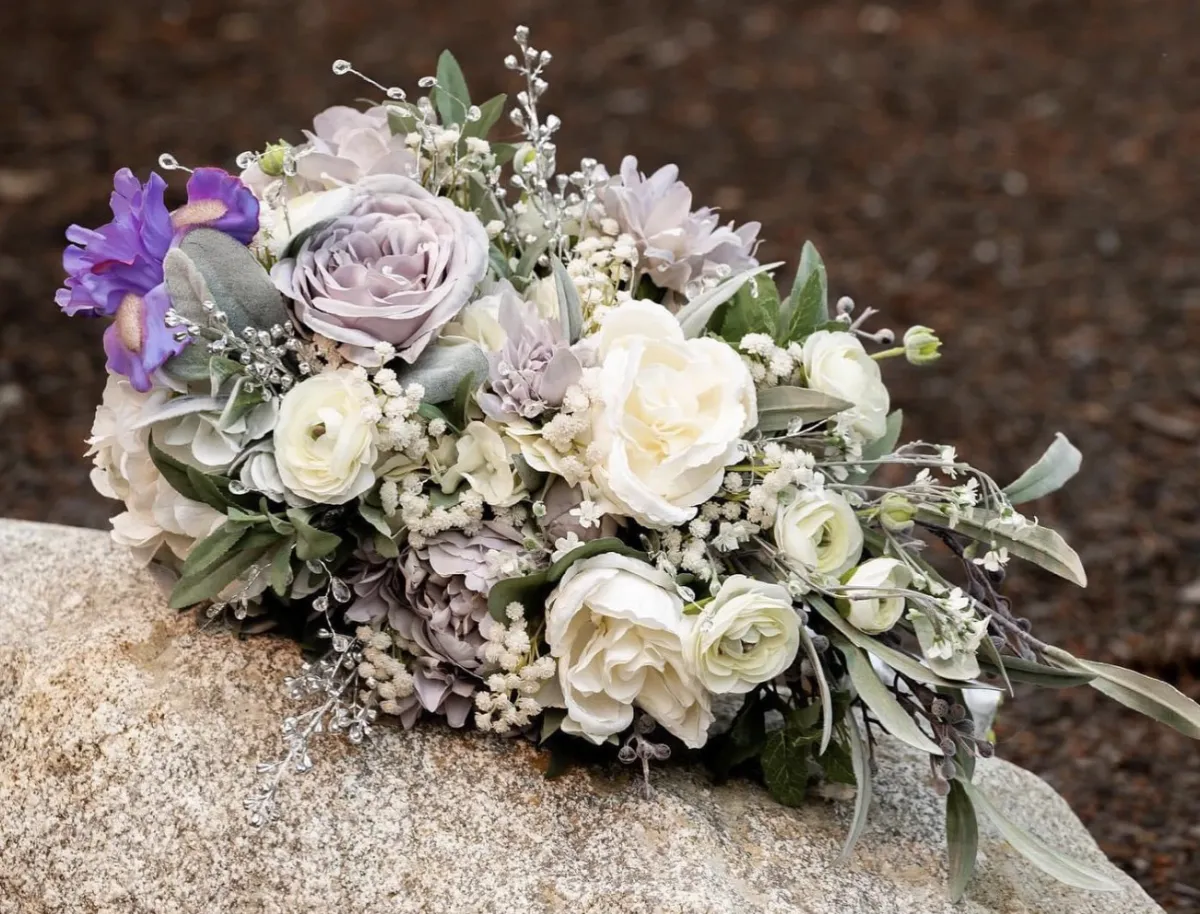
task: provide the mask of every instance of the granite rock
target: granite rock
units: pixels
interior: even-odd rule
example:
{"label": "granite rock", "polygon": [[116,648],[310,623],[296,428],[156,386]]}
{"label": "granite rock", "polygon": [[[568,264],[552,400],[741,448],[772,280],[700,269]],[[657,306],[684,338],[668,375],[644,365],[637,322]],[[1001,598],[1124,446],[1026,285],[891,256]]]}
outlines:
{"label": "granite rock", "polygon": [[1009,814],[1056,846],[1103,868],[1122,886],[1119,894],[1088,894],[1061,886],[1036,871],[990,833],[982,838],[980,871],[958,908],[946,901],[941,803],[924,787],[924,763],[904,749],[884,744],[872,823],[850,864],[834,866],[849,818],[849,804],[819,800],[800,810],[783,809],[750,782],[714,787],[701,773],[675,769],[657,773],[655,798],[642,800],[626,770],[577,771],[552,782],[541,777],[545,760],[528,747],[426,727],[410,734],[388,730],[364,750],[328,738],[318,745],[315,770],[284,783],[282,819],[262,831],[249,828],[241,801],[255,784],[254,763],[278,751],[278,724],[288,705],[278,684],[298,665],[297,646],[268,636],[241,641],[219,631],[198,632],[194,616],[168,611],[160,587],[101,532],[0,520],[0,914],[157,912],[223,914],[543,912],[681,914],[1113,914],[1144,914],[1161,910],[1103,855],[1061,798],[1039,778],[1000,760],[981,764],[979,782]]}

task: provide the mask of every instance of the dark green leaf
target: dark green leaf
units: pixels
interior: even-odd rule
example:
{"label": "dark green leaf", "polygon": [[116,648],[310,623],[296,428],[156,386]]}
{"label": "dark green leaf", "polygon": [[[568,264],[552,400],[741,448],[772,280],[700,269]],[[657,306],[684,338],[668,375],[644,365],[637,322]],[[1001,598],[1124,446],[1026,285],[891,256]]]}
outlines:
{"label": "dark green leaf", "polygon": [[196,543],[188,555],[181,569],[181,576],[202,576],[221,563],[234,548],[249,532],[244,524],[236,521],[227,521],[208,536]]}
{"label": "dark green leaf", "polygon": [[853,786],[856,782],[853,759],[849,748],[837,742],[833,742],[818,760],[821,765],[828,780],[834,782]]}
{"label": "dark green leaf", "polygon": [[417,124],[424,121],[424,116],[418,107],[413,103],[401,101],[389,101],[387,104],[389,129],[393,135],[404,136],[417,131]]}
{"label": "dark green leaf", "polygon": [[228,496],[228,488],[222,489],[214,479],[196,468],[188,466],[187,475],[196,495],[195,499],[221,512],[234,503]]}
{"label": "dark green leaf", "polygon": [[822,736],[817,754],[824,754],[829,746],[833,729],[833,707],[831,695],[825,672],[819,655],[813,643],[807,626],[800,625],[801,644],[813,670],[813,674],[817,682],[819,691],[819,699],[822,710]]}
{"label": "dark green leaf", "polygon": [[180,609],[214,598],[225,588],[234,582],[246,571],[256,564],[267,550],[279,541],[279,537],[271,529],[252,531],[236,543],[236,548],[225,554],[224,559],[202,572],[184,573],[172,591],[169,603],[171,608]]}
{"label": "dark green leaf", "polygon": [[950,783],[950,792],[946,799],[946,833],[949,869],[948,891],[951,900],[956,903],[962,898],[975,869],[978,846],[978,825],[975,810],[970,798],[961,784],[956,780]]}
{"label": "dark green leaf", "polygon": [[715,739],[711,744],[708,756],[708,763],[718,781],[726,779],[736,767],[761,753],[766,741],[765,709],[761,700],[760,693],[756,691],[748,696],[735,717],[729,730]]}
{"label": "dark green leaf", "polygon": [[443,125],[463,125],[466,121],[466,112],[471,103],[466,80],[458,63],[451,51],[447,50],[440,55],[436,72],[437,86],[430,92]]}
{"label": "dark green leaf", "polygon": [[752,279],[742,287],[724,308],[719,335],[736,348],[746,334],[757,333],[774,337],[779,318],[780,302],[779,293],[774,281],[770,276],[764,275]]}
{"label": "dark green leaf", "polygon": [[173,489],[181,495],[194,501],[202,501],[189,475],[189,467],[159,449],[155,443],[151,434],[148,444],[148,452],[155,467]]}
{"label": "dark green leaf", "polygon": [[813,745],[819,738],[819,733],[790,719],[784,728],[768,734],[760,759],[766,785],[772,797],[785,806],[800,806],[804,801],[810,776],[808,763],[812,756]]}
{"label": "dark green leaf", "polygon": [[529,611],[537,610],[541,595],[549,591],[546,580],[546,571],[533,574],[499,580],[493,584],[488,594],[489,613],[495,620],[507,623],[506,607],[513,602],[519,603]]}
{"label": "dark green leaf", "polygon": [[544,711],[542,715],[542,719],[538,744],[542,745],[551,737],[560,730],[562,722],[565,718],[565,711],[552,708]]}
{"label": "dark green leaf", "polygon": [[498,94],[479,105],[480,117],[474,121],[466,121],[463,128],[463,136],[485,139],[492,128],[503,115],[507,99],[506,94]]}
{"label": "dark green leaf", "polygon": [[711,319],[719,307],[732,299],[743,286],[754,277],[779,267],[782,263],[776,262],[755,267],[739,273],[693,299],[677,312],[676,316],[686,338],[694,338],[702,335],[708,327]]}
{"label": "dark green leaf", "polygon": [[291,566],[291,555],[295,545],[293,541],[285,541],[278,546],[272,558],[270,573],[270,587],[280,598],[286,598],[288,594],[288,589],[293,579],[293,572]]}
{"label": "dark green leaf", "polygon": [[301,561],[306,561],[324,558],[334,552],[341,543],[340,537],[333,533],[320,530],[312,526],[305,511],[297,508],[287,510],[287,516],[295,527],[296,535],[296,555]]}
{"label": "dark green leaf", "polygon": [[615,537],[603,537],[582,544],[550,566],[546,573],[548,583],[555,584],[575,562],[601,554],[614,553],[646,561],[646,553],[629,546]]}
{"label": "dark green leaf", "polygon": [[866,482],[879,467],[878,461],[895,451],[902,430],[903,412],[898,409],[891,412],[886,419],[886,430],[882,437],[863,446],[860,465],[851,471],[849,482],[855,485],[860,485]]}
{"label": "dark green leaf", "polygon": [[815,331],[819,326],[829,321],[828,302],[828,287],[826,269],[818,252],[811,242],[804,242],[794,282],[789,295],[781,310],[777,338],[780,345],[799,340]]}
{"label": "dark green leaf", "polygon": [[491,143],[491,151],[497,166],[502,166],[507,164],[514,158],[518,145],[513,143]]}

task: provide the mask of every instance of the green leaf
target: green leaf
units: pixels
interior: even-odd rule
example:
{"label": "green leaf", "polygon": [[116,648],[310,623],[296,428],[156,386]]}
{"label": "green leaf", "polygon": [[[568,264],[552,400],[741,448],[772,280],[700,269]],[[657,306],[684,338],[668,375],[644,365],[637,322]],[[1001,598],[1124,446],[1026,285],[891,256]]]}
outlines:
{"label": "green leaf", "polygon": [[174,609],[181,609],[214,598],[260,560],[266,550],[279,541],[279,537],[272,529],[252,531],[238,541],[235,548],[225,554],[224,558],[210,567],[191,573],[185,571],[170,594],[169,606]]}
{"label": "green leaf", "polygon": [[811,727],[805,727],[803,721],[790,718],[782,729],[768,733],[760,758],[766,785],[772,797],[785,806],[796,807],[802,804],[806,796],[809,773],[808,762],[812,754],[812,745],[819,738]]}
{"label": "green leaf", "polygon": [[856,485],[864,484],[879,467],[879,461],[893,452],[899,440],[902,428],[903,416],[902,410],[897,409],[891,412],[886,419],[886,430],[882,437],[864,445],[862,449],[860,465],[851,471],[850,483]]}
{"label": "green leaf", "polygon": [[1013,505],[1038,499],[1059,489],[1079,471],[1082,460],[1081,452],[1061,433],[1057,433],[1055,439],[1035,464],[1028,469],[1016,480],[1003,490]]}
{"label": "green leaf", "polygon": [[582,333],[583,321],[581,303],[576,286],[559,258],[553,258],[552,265],[556,295],[559,304],[561,329],[568,342],[572,344],[578,341]]}
{"label": "green leaf", "polygon": [[1087,578],[1079,557],[1054,530],[1039,525],[1031,524],[1018,529],[1000,519],[996,512],[979,508],[963,509],[953,526],[944,511],[927,506],[919,506],[916,516],[918,522],[953,529],[991,547],[1006,547],[1011,554],[1037,565],[1081,587],[1086,587]]}
{"label": "green leaf", "polygon": [[829,321],[828,302],[828,286],[826,269],[818,252],[811,242],[806,241],[802,249],[795,279],[789,295],[780,312],[777,339],[780,345],[799,340],[815,331],[819,326]]}
{"label": "green leaf", "polygon": [[466,121],[466,113],[471,104],[466,80],[458,63],[454,56],[449,50],[444,50],[439,58],[436,75],[437,83],[431,94],[442,124],[447,125],[463,125]]}
{"label": "green leaf", "polygon": [[676,317],[687,338],[693,338],[702,335],[707,328],[711,318],[718,308],[729,300],[752,278],[782,266],[781,261],[749,269],[740,273],[693,299],[676,313]]}
{"label": "green leaf", "polygon": [[[994,673],[1006,675],[1009,680],[1028,683],[1047,688],[1066,688],[1089,684],[1095,679],[1097,675],[1080,668],[1063,668],[1045,665],[1014,656],[997,654],[993,657],[986,652],[979,659],[981,667]],[[998,655],[1000,664],[995,661]]]}
{"label": "green leaf", "polygon": [[185,464],[168,455],[156,446],[152,433],[147,443],[148,453],[155,467],[172,488],[181,495],[194,501],[203,501],[195,487],[189,474],[189,467]]}
{"label": "green leaf", "polygon": [[226,521],[211,534],[195,544],[189,553],[181,569],[181,577],[190,576],[202,576],[222,562],[234,548],[249,532],[243,523],[235,521]]}
{"label": "green leaf", "polygon": [[208,505],[218,511],[223,512],[233,503],[227,496],[227,488],[224,493],[214,479],[196,468],[189,466],[187,470],[187,475],[195,493],[195,500]]}
{"label": "green leaf", "polygon": [[756,690],[748,696],[736,715],[729,730],[712,741],[707,757],[708,763],[718,781],[726,779],[737,766],[761,754],[767,738],[763,704],[760,691]]}
{"label": "green leaf", "polygon": [[758,394],[758,430],[765,432],[786,430],[797,419],[805,424],[825,419],[853,406],[851,403],[811,389],[791,386],[781,386],[763,389]]}
{"label": "green leaf", "polygon": [[844,716],[856,787],[856,796],[851,826],[838,859],[838,863],[844,863],[849,859],[866,827],[873,793],[871,770],[870,750],[853,712]]}
{"label": "green leaf", "polygon": [[302,562],[326,557],[336,550],[342,541],[337,534],[317,529],[310,524],[308,514],[301,509],[294,508],[287,510],[287,516],[296,528],[296,555]]}
{"label": "green leaf", "polygon": [[551,708],[543,711],[538,744],[543,745],[547,740],[561,729],[561,725],[566,716],[566,712],[558,709]]}
{"label": "green leaf", "polygon": [[388,121],[390,132],[394,135],[405,136],[416,131],[417,124],[423,122],[424,118],[423,114],[415,104],[405,101],[389,101],[387,105]]}
{"label": "green leaf", "polygon": [[817,682],[819,693],[819,699],[822,710],[822,734],[817,754],[823,755],[829,747],[833,729],[833,704],[830,690],[822,663],[811,638],[807,626],[800,625],[801,645],[813,670],[813,674]]}
{"label": "green leaf", "polygon": [[494,275],[496,279],[508,279],[512,276],[507,256],[499,247],[494,244],[489,247],[488,257],[489,271]]}
{"label": "green leaf", "polygon": [[468,184],[469,208],[478,214],[481,221],[486,224],[492,221],[505,221],[505,214],[492,190],[485,182],[478,172],[472,171],[467,174]]}
{"label": "green leaf", "polygon": [[957,780],[975,808],[986,815],[1008,843],[1035,866],[1065,884],[1092,891],[1119,891],[1119,886],[1090,867],[1053,849],[1039,838],[1029,833],[1005,817],[984,793],[971,783],[961,780]]}
{"label": "green leaf", "polygon": [[[883,643],[876,638],[865,634],[852,626],[825,600],[810,594],[804,598],[834,629],[853,645],[873,655],[887,665],[917,681],[934,687],[953,688],[963,685],[961,681],[946,679],[924,665],[921,661]],[[996,687],[983,683],[971,683],[971,687],[992,688]]]}
{"label": "green leaf", "polygon": [[645,561],[647,557],[645,553],[628,545],[614,537],[603,537],[582,544],[550,566],[546,572],[548,584],[556,584],[575,562],[601,554],[613,553]]}
{"label": "green leaf", "polygon": [[480,115],[479,119],[465,122],[462,133],[463,137],[474,137],[485,139],[492,128],[503,114],[507,100],[506,94],[498,94],[479,105]]}
{"label": "green leaf", "polygon": [[853,786],[856,782],[852,756],[849,748],[839,743],[833,742],[819,760],[828,781]]}
{"label": "green leaf", "polygon": [[469,421],[469,408],[474,394],[478,389],[481,382],[481,378],[486,376],[486,371],[480,373],[472,372],[463,377],[456,388],[452,403],[452,411],[455,426],[464,430]]}
{"label": "green leaf", "polygon": [[417,409],[418,414],[427,420],[440,419],[446,423],[449,429],[457,433],[462,432],[444,411],[434,404],[423,402]]}
{"label": "green leaf", "polygon": [[943,755],[941,748],[928,737],[878,677],[864,652],[836,635],[833,642],[843,654],[851,681],[856,691],[887,731],[903,742],[922,752],[937,756]]}
{"label": "green leaf", "polygon": [[1114,665],[1075,658],[1066,652],[1055,648],[1048,648],[1046,655],[1070,669],[1081,670],[1094,675],[1089,685],[1121,704],[1171,727],[1193,739],[1200,739],[1200,706],[1174,687],[1157,679]]}
{"label": "green leaf", "polygon": [[293,572],[291,566],[291,555],[296,543],[292,541],[285,541],[278,546],[272,558],[270,572],[270,588],[280,597],[285,599],[288,595],[288,589],[293,579]]}
{"label": "green leaf", "polygon": [[502,166],[507,164],[514,158],[516,151],[519,147],[516,143],[497,143],[493,142],[491,145],[491,151],[497,166]]}
{"label": "green leaf", "polygon": [[975,810],[970,798],[960,782],[956,780],[950,783],[950,792],[946,799],[946,830],[949,876],[948,892],[951,901],[958,902],[963,896],[975,869],[978,846],[978,825]]}
{"label": "green leaf", "polygon": [[551,233],[545,232],[525,248],[514,272],[513,277],[521,282],[521,288],[532,278],[539,257],[545,253],[551,239]]}
{"label": "green leaf", "polygon": [[780,300],[777,288],[771,276],[760,276],[752,279],[739,290],[724,310],[719,335],[736,348],[746,334],[759,333],[774,337],[779,318]]}

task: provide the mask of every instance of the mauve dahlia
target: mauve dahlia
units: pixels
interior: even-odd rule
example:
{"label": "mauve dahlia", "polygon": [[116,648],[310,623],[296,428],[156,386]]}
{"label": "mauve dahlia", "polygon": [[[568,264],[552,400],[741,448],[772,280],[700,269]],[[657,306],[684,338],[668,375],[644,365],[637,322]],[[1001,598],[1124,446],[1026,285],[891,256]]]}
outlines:
{"label": "mauve dahlia", "polygon": [[393,344],[401,358],[412,363],[435,338],[439,330],[467,304],[487,269],[488,235],[477,217],[444,198],[438,198],[410,179],[398,176],[377,176],[364,179],[353,188],[341,213],[316,226],[302,241],[294,255],[279,261],[271,271],[276,285],[291,301],[296,320],[308,329],[341,343],[345,357],[364,365],[379,364],[374,348],[381,341]]}
{"label": "mauve dahlia", "polygon": [[716,212],[706,207],[693,211],[691,190],[678,179],[679,169],[674,165],[663,166],[648,178],[639,172],[636,158],[628,155],[622,162],[619,177],[613,178],[601,196],[607,215],[617,221],[622,232],[632,235],[636,241],[642,264],[653,282],[660,287],[683,293],[688,283],[726,268],[734,272],[758,265],[753,255],[760,223],[746,223],[736,230],[731,225],[721,226]]}

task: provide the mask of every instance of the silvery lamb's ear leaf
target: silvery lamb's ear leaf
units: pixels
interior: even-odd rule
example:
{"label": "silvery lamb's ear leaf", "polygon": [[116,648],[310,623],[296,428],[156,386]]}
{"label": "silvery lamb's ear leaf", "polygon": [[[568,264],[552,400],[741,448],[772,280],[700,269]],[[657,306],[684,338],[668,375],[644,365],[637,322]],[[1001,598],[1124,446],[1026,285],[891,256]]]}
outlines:
{"label": "silvery lamb's ear leaf", "polygon": [[802,647],[813,671],[813,677],[817,680],[822,713],[822,732],[817,754],[824,755],[832,737],[834,722],[832,696],[820,658],[808,629],[804,624],[799,627]]}
{"label": "silvery lamb's ear leaf", "polygon": [[854,406],[849,402],[811,389],[789,386],[762,389],[758,395],[758,431],[785,431],[793,421],[799,420],[805,423],[820,421]]}
{"label": "silvery lamb's ear leaf", "polygon": [[[213,300],[205,279],[190,258],[179,249],[175,248],[168,252],[164,260],[164,273],[172,305],[176,311],[192,320],[199,320],[194,315],[204,315],[201,306],[203,302]],[[208,378],[210,354],[202,341],[188,346],[183,352],[167,361],[163,369],[171,378],[188,383],[203,381]]]}
{"label": "silvery lamb's ear leaf", "polygon": [[176,310],[191,321],[202,324],[207,320],[202,307],[204,301],[209,300],[225,313],[230,327],[239,334],[247,326],[266,328],[289,321],[281,295],[262,266],[244,245],[222,232],[210,229],[197,229],[188,233],[178,248],[169,253],[163,265],[169,294]]}
{"label": "silvery lamb's ear leaf", "polygon": [[568,343],[573,344],[578,341],[582,333],[583,320],[581,304],[577,288],[560,259],[554,257],[552,264],[556,295],[560,310],[560,323],[562,332]]}
{"label": "silvery lamb's ear leaf", "polygon": [[460,125],[466,123],[466,113],[471,104],[467,84],[461,68],[453,54],[445,49],[439,57],[436,76],[437,84],[431,93],[443,126]]}
{"label": "silvery lamb's ear leaf", "polygon": [[870,806],[873,793],[873,785],[871,771],[871,750],[852,711],[844,717],[855,778],[856,792],[853,816],[850,829],[838,859],[838,863],[844,863],[850,858],[868,822]]}
{"label": "silvery lamb's ear leaf", "polygon": [[693,299],[677,312],[676,317],[687,338],[697,337],[704,333],[711,318],[717,309],[732,298],[750,278],[782,266],[782,261],[758,266],[740,273]]}
{"label": "silvery lamb's ear leaf", "polygon": [[950,791],[946,799],[946,830],[949,876],[948,894],[952,902],[958,902],[963,896],[975,869],[978,846],[978,824],[975,810],[970,798],[958,780],[950,782]]}
{"label": "silvery lamb's ear leaf", "polygon": [[829,321],[828,302],[828,286],[826,269],[818,252],[811,242],[806,241],[802,250],[793,286],[780,311],[777,340],[781,345],[803,338]]}
{"label": "silvery lamb's ear leaf", "polygon": [[397,374],[401,385],[419,384],[425,389],[424,400],[430,403],[442,403],[454,399],[457,390],[463,379],[473,374],[479,378],[486,377],[488,372],[488,360],[482,349],[474,343],[464,342],[453,344],[430,345],[412,365]]}
{"label": "silvery lamb's ear leaf", "polygon": [[1087,579],[1080,558],[1055,531],[1043,526],[1031,524],[1018,528],[1004,521],[994,512],[979,508],[963,509],[953,523],[943,511],[927,506],[919,506],[915,517],[918,522],[949,528],[987,545],[1007,548],[1011,554],[1035,564],[1081,587],[1086,587]]}
{"label": "silvery lamb's ear leaf", "polygon": [[864,652],[839,636],[834,635],[831,640],[845,659],[847,670],[855,690],[866,705],[890,734],[921,752],[942,757],[944,751],[928,737],[879,678]]}
{"label": "silvery lamb's ear leaf", "polygon": [[978,787],[961,778],[956,781],[967,795],[976,810],[983,812],[1012,847],[1033,864],[1051,876],[1068,885],[1092,891],[1117,891],[1120,887],[1090,867],[1053,849],[1039,838],[1026,831],[1007,818]]}
{"label": "silvery lamb's ear leaf", "polygon": [[1036,463],[1003,490],[1013,505],[1038,499],[1059,489],[1079,471],[1082,458],[1080,451],[1061,433],[1057,433],[1055,439]]}

